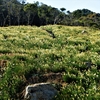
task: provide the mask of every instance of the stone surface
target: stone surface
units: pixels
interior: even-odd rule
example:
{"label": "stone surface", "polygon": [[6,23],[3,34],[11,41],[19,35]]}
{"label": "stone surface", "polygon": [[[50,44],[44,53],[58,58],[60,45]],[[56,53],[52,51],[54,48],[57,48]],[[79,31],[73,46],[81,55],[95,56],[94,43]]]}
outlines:
{"label": "stone surface", "polygon": [[24,96],[26,100],[50,100],[54,97],[56,96],[57,92],[57,91],[51,84],[47,83],[37,83],[39,84],[28,85],[26,88],[25,92],[25,96]]}

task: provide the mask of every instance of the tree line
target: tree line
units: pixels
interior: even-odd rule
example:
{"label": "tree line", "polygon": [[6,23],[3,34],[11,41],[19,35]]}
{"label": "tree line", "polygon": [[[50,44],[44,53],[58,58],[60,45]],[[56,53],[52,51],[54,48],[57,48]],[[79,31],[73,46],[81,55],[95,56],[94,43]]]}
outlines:
{"label": "tree line", "polygon": [[[60,10],[57,8],[49,6],[43,3],[37,2],[39,1],[32,3],[26,3],[25,0],[0,0],[0,26],[18,25],[34,25],[38,26],[52,24],[58,24],[74,26],[84,26],[95,27],[99,28],[100,26],[100,14],[98,13],[96,13],[87,9],[79,9],[72,12],[68,11],[67,12],[65,8],[60,8]],[[67,7],[67,4],[66,5]]]}

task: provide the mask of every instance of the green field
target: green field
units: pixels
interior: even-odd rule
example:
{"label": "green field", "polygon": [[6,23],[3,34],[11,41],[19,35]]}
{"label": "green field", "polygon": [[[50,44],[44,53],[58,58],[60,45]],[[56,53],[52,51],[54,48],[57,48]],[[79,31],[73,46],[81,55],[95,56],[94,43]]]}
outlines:
{"label": "green field", "polygon": [[[61,87],[60,88],[59,94],[55,98],[54,100],[100,100],[100,30],[84,27],[63,26],[61,25],[49,25],[47,26],[43,26],[39,27],[33,26],[16,26],[4,27],[0,27],[0,100],[23,100],[23,93],[22,93],[25,87],[28,83],[27,81],[30,77],[35,76],[40,76],[49,73],[53,72],[54,73],[62,73],[63,75],[63,79],[62,79],[66,85]],[[53,36],[48,32],[52,32],[55,36],[55,38],[51,37]],[[85,30],[84,34],[82,31]]]}

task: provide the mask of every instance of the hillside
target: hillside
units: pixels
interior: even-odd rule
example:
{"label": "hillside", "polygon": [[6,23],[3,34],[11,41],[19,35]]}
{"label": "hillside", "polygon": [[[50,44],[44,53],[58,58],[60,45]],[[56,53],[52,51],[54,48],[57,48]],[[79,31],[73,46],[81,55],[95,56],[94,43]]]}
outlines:
{"label": "hillside", "polygon": [[[74,27],[70,26],[54,25],[48,25],[46,26],[37,27],[35,26],[18,26],[0,27],[0,82],[0,100],[23,100],[23,95],[25,86],[32,83],[39,82],[48,81],[56,83],[59,88],[60,91],[55,100],[96,100],[100,99],[100,30],[95,29],[86,27]],[[51,78],[53,74],[57,77],[55,78]]]}

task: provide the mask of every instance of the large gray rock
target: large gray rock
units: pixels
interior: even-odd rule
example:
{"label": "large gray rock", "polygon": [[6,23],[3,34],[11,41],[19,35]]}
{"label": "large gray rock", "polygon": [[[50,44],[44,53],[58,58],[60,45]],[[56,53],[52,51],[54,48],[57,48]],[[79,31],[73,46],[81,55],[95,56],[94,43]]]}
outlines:
{"label": "large gray rock", "polygon": [[47,83],[37,83],[39,84],[28,85],[26,88],[25,95],[25,99],[32,100],[50,100],[54,97],[56,96],[57,92],[57,91],[51,84]]}

